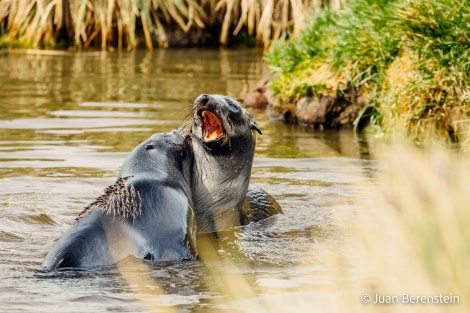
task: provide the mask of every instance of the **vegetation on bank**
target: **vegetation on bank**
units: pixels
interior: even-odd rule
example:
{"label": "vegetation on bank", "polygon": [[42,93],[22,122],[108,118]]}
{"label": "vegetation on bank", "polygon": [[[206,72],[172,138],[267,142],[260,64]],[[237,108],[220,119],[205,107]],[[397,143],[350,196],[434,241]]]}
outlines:
{"label": "vegetation on bank", "polygon": [[436,134],[451,140],[457,140],[465,125],[470,112],[470,92],[469,88],[470,70],[470,2],[463,0],[349,0],[341,10],[323,10],[315,14],[304,32],[295,40],[277,46],[265,56],[275,76],[271,84],[276,106],[292,109],[295,102],[305,96],[314,97],[330,96],[339,99],[352,90],[366,99],[356,117],[355,126],[365,119],[385,132],[395,126],[404,127],[413,138],[418,139]]}
{"label": "vegetation on bank", "polygon": [[20,45],[36,47],[56,47],[58,43],[64,45],[75,45],[79,47],[102,47],[113,46],[135,48],[139,43],[139,38],[143,38],[146,47],[150,49],[156,45],[165,46],[172,43],[179,44],[208,44],[215,40],[224,45],[228,43],[229,37],[241,34],[255,36],[257,41],[268,45],[271,41],[296,35],[304,26],[305,19],[314,8],[339,2],[340,0],[315,1],[309,0],[140,0],[111,0],[107,1],[93,0],[26,0],[20,1],[0,0],[0,36],[4,45]]}

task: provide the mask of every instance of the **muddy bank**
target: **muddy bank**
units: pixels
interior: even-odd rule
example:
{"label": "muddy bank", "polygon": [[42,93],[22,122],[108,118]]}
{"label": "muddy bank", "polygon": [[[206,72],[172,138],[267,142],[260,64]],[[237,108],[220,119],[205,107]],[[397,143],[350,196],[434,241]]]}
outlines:
{"label": "muddy bank", "polygon": [[[313,95],[303,96],[288,103],[279,103],[274,97],[269,87],[270,83],[270,76],[266,75],[258,81],[248,93],[244,100],[244,104],[248,107],[252,107],[260,109],[265,109],[270,118],[288,123],[292,123],[320,129],[327,129],[345,127],[353,127],[358,117],[367,106],[368,102],[367,98],[361,95],[354,89],[344,90],[333,95],[325,95],[321,94],[314,96]],[[357,128],[363,128],[368,122],[367,118],[361,118],[357,123]],[[367,114],[362,114],[362,116],[367,116]]]}

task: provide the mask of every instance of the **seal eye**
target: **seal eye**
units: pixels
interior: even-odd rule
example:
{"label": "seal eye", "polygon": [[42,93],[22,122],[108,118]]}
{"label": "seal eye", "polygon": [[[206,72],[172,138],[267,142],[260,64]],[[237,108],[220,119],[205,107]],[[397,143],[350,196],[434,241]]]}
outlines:
{"label": "seal eye", "polygon": [[147,144],[145,147],[146,150],[155,149],[155,146],[152,144]]}
{"label": "seal eye", "polygon": [[232,112],[234,113],[238,113],[239,111],[239,106],[238,102],[237,102],[233,99],[228,97],[224,97],[225,100],[228,105],[228,109]]}

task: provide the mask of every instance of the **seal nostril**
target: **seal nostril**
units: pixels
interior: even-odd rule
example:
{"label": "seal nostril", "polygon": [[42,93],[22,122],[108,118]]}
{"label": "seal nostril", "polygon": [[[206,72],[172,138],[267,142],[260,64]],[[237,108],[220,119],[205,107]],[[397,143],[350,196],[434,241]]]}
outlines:
{"label": "seal nostril", "polygon": [[210,99],[210,95],[204,94],[203,94],[199,96],[199,101],[202,105],[206,105],[209,101]]}

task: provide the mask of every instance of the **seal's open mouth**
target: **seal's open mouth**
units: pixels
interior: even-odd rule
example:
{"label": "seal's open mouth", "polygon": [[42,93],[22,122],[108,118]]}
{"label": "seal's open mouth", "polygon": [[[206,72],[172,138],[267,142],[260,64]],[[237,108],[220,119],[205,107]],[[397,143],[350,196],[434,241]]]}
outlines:
{"label": "seal's open mouth", "polygon": [[199,112],[202,118],[203,122],[203,137],[204,141],[214,141],[224,137],[224,130],[222,126],[222,122],[220,120],[217,115],[207,110],[203,110]]}

